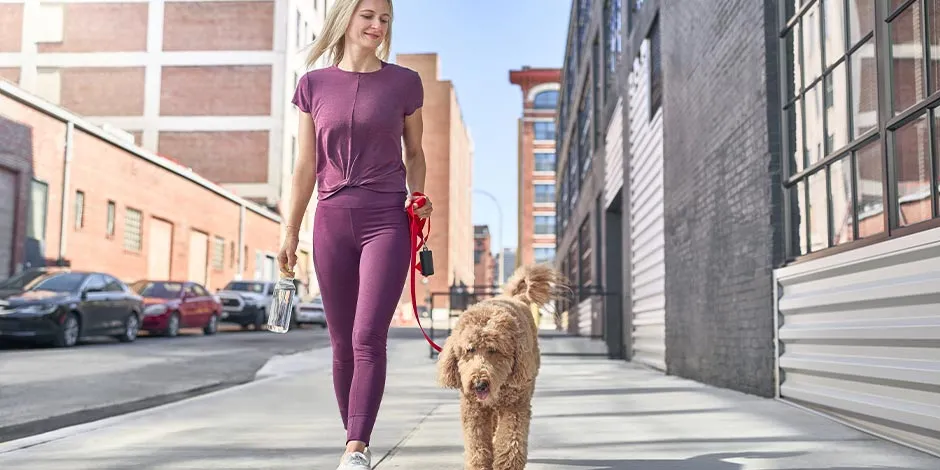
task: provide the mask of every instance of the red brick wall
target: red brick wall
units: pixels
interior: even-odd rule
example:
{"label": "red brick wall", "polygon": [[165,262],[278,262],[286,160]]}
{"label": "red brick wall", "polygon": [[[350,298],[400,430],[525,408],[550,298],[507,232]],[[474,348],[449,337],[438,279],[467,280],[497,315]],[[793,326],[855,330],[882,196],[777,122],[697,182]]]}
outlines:
{"label": "red brick wall", "polygon": [[0,3],[0,52],[21,52],[23,16],[23,4]]}
{"label": "red brick wall", "polygon": [[273,49],[274,1],[257,1],[255,2],[169,2],[165,4],[164,34],[163,46],[166,51],[202,50],[269,50]]}
{"label": "red brick wall", "polygon": [[144,95],[145,71],[144,67],[135,67],[105,68],[94,67],[84,68],[60,68],[62,86],[60,105],[80,115],[101,116],[139,116],[144,114]]}
{"label": "red brick wall", "polygon": [[160,132],[158,148],[160,154],[175,159],[211,180],[226,183],[266,183],[268,176],[268,153],[269,143],[267,131],[208,131],[204,132]]}
{"label": "red brick wall", "polygon": [[145,51],[147,39],[148,3],[66,3],[63,14],[63,41],[59,43],[38,43],[38,52],[110,52]]}
{"label": "red brick wall", "polygon": [[0,69],[0,79],[4,79],[16,84],[19,82],[20,73],[20,69],[15,67],[5,67]]}
{"label": "red brick wall", "polygon": [[190,67],[163,67],[162,72],[160,113],[167,116],[217,115],[271,115],[271,95],[268,91],[272,84],[272,71],[270,66],[228,66],[206,67],[192,66]]}
{"label": "red brick wall", "polygon": [[[147,161],[123,149],[76,128],[74,135],[70,185],[66,194],[69,199],[66,256],[75,268],[103,270],[128,281],[147,276],[148,222],[155,217],[171,222],[174,227],[171,260],[171,273],[174,278],[183,279],[188,275],[189,232],[194,229],[208,233],[211,241],[216,234],[225,240],[225,261],[223,270],[208,269],[210,288],[220,287],[236,276],[237,264],[231,261],[230,242],[238,242],[240,209],[238,205],[185,178]],[[49,202],[46,229],[46,256],[52,258],[57,257],[62,185],[62,150],[64,146],[66,124],[4,96],[0,96],[0,115],[33,128],[33,147],[36,177],[49,183]],[[275,221],[247,211],[245,240],[251,257],[246,264],[246,273],[253,275],[253,254],[256,249],[274,252],[279,248],[279,224]],[[128,206],[143,212],[142,249],[139,253],[124,248],[125,217]],[[84,221],[83,227],[75,229],[74,196],[76,189],[85,192]],[[107,237],[107,200],[114,200],[117,206],[114,237]]]}

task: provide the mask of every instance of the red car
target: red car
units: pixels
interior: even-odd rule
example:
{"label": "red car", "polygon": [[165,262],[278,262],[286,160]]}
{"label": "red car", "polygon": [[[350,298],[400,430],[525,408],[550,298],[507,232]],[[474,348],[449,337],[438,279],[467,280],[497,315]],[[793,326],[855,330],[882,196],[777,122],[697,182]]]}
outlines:
{"label": "red car", "polygon": [[143,298],[144,308],[141,330],[173,337],[178,335],[181,328],[202,328],[205,335],[215,334],[218,330],[218,324],[222,309],[221,302],[201,285],[193,282],[185,282],[140,280],[129,287]]}

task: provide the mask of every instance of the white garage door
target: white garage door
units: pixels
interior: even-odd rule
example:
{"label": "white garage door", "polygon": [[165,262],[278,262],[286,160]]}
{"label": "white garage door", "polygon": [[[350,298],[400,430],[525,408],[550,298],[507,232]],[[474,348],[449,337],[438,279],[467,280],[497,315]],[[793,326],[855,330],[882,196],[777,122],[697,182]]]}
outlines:
{"label": "white garage door", "polygon": [[12,274],[12,269],[15,211],[18,202],[16,196],[16,175],[12,172],[8,170],[0,168],[0,279],[4,279]]}
{"label": "white garage door", "polygon": [[632,360],[665,371],[665,305],[663,152],[662,109],[658,110],[654,116],[650,116],[649,85],[649,39],[643,43],[641,57],[637,59],[629,82],[631,123],[630,144],[631,151],[630,186],[631,281],[633,322],[633,353]]}
{"label": "white garage door", "polygon": [[148,278],[155,280],[169,280],[172,255],[172,238],[173,226],[171,223],[157,219],[151,219],[149,230],[148,257]]}
{"label": "white garage door", "polygon": [[190,234],[189,261],[189,281],[196,282],[205,285],[207,281],[208,249],[208,235],[204,233],[193,230]]}

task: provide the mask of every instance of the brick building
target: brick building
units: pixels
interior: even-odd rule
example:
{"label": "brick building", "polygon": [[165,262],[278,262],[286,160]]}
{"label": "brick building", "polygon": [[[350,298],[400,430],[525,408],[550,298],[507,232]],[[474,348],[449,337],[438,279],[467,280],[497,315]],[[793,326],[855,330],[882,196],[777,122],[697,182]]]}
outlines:
{"label": "brick building", "polygon": [[0,117],[0,279],[7,277],[21,269],[27,262],[27,227],[25,214],[27,213],[30,187],[33,171],[33,164],[31,151],[32,143],[30,131],[28,127]]}
{"label": "brick building", "polygon": [[491,251],[491,235],[487,225],[474,225],[474,279],[472,285],[482,287],[495,285],[496,281],[496,274],[498,270],[495,259]]}
{"label": "brick building", "polygon": [[28,198],[20,185],[20,208],[15,219],[26,226],[17,230],[27,238],[13,250],[17,268],[25,268],[29,243],[37,247],[39,256],[29,259],[31,265],[63,263],[78,269],[102,270],[129,282],[143,277],[198,281],[213,290],[233,279],[272,279],[276,274],[275,257],[279,244],[280,217],[266,208],[244,200],[186,168],[136,146],[74,114],[0,80],[0,154],[28,156],[33,167],[19,172],[20,184],[28,186]]}
{"label": "brick building", "polygon": [[[293,2],[278,0],[225,1],[133,0],[101,3],[67,0],[61,2],[13,1],[0,3],[0,77],[88,119],[152,152],[173,159],[239,196],[284,212],[289,197],[291,173],[296,155],[297,112],[289,101],[304,70],[305,49],[319,31],[332,0]],[[299,274],[314,285],[312,265],[312,206],[301,236]]]}
{"label": "brick building", "polygon": [[[422,79],[425,94],[422,114],[424,123],[423,146],[427,160],[427,170],[425,191],[434,203],[429,246],[434,253],[435,274],[429,278],[428,290],[433,293],[447,292],[452,284],[472,285],[474,277],[473,253],[474,249],[471,203],[473,144],[469,131],[463,119],[455,88],[452,81],[440,79],[440,57],[435,53],[422,54],[397,54],[395,63],[417,71]],[[449,307],[449,298],[445,295],[435,297],[434,306],[436,311],[442,312]],[[402,297],[405,312],[410,311],[410,291],[407,285]]]}
{"label": "brick building", "polygon": [[556,172],[556,136],[555,119],[560,87],[560,69],[552,69],[524,67],[520,70],[510,71],[509,81],[522,89],[522,116],[518,122],[518,238],[515,265],[506,267],[506,271],[513,271],[515,267],[535,263],[553,263],[555,259],[556,241]]}
{"label": "brick building", "polygon": [[940,270],[940,185],[936,184],[940,158],[940,72],[928,46],[936,45],[940,13],[931,1],[882,2],[847,0],[668,2],[660,0],[572,1],[558,122],[558,265],[579,288],[565,307],[569,330],[605,339],[612,357],[624,358],[679,376],[793,403],[870,432],[940,456],[940,394],[932,374],[940,365]]}

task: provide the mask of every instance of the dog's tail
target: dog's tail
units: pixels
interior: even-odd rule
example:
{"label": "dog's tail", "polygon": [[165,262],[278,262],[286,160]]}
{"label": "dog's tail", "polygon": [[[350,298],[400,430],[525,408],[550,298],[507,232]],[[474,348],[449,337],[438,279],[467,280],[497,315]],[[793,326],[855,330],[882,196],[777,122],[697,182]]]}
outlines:
{"label": "dog's tail", "polygon": [[564,288],[562,276],[558,271],[547,265],[527,265],[518,269],[508,281],[504,289],[505,294],[529,304],[534,304],[541,306],[559,297],[559,291]]}

